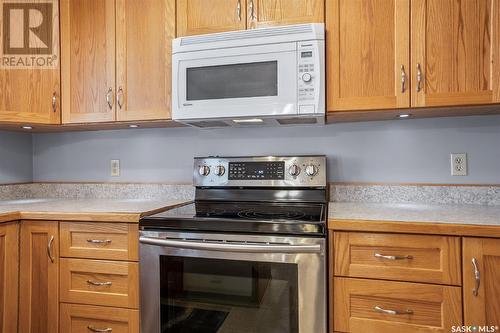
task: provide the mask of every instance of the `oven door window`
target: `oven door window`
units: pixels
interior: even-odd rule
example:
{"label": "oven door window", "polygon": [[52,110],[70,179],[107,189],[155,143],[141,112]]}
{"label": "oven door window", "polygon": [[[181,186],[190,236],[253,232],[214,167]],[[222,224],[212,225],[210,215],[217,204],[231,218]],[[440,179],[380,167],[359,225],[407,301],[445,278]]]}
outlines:
{"label": "oven door window", "polygon": [[259,62],[223,65],[186,68],[186,101],[192,101],[218,99],[226,99],[252,97],[278,96],[278,65],[277,61],[266,61],[264,62]]}
{"label": "oven door window", "polygon": [[161,333],[232,333],[236,332],[255,333],[298,333],[298,268],[295,264],[239,261],[168,256],[160,256],[161,290]]}

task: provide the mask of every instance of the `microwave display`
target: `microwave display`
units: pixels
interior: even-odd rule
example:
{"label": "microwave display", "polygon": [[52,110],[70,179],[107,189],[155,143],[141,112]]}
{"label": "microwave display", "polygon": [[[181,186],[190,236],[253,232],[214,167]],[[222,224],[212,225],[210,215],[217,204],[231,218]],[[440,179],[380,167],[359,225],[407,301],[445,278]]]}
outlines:
{"label": "microwave display", "polygon": [[218,99],[243,98],[267,96],[278,96],[278,65],[277,61],[268,61],[264,62],[242,63],[234,64],[186,68],[186,100],[190,101]]}

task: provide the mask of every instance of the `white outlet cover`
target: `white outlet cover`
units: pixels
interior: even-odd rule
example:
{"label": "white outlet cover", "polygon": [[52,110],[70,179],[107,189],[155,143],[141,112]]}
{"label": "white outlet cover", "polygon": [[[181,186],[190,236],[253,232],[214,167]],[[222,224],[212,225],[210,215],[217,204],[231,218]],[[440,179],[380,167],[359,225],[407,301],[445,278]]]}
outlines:
{"label": "white outlet cover", "polygon": [[120,175],[120,160],[114,159],[110,161],[110,166],[111,176],[114,177],[119,177]]}
{"label": "white outlet cover", "polygon": [[451,175],[454,176],[467,176],[467,154],[465,153],[452,153],[450,158],[451,166]]}

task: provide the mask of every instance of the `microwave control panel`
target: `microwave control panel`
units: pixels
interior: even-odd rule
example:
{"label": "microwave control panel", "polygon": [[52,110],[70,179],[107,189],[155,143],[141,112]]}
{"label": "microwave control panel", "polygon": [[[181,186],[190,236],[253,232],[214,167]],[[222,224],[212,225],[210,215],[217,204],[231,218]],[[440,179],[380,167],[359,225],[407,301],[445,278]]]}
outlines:
{"label": "microwave control panel", "polygon": [[324,57],[322,51],[324,54],[324,43],[319,41],[314,41],[308,42],[298,42],[298,114],[315,113],[322,111],[320,110],[315,110],[323,103],[320,103],[322,92],[321,90],[324,70]]}

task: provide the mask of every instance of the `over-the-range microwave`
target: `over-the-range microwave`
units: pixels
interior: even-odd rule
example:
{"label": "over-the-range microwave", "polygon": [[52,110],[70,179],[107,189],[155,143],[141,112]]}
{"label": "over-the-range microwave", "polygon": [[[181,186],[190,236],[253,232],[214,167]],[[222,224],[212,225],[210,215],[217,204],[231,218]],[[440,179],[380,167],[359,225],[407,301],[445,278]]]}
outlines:
{"label": "over-the-range microwave", "polygon": [[325,68],[324,25],[318,23],[256,29],[176,38],[173,42],[172,105],[172,119],[182,123],[198,127],[215,127],[264,125],[322,124],[325,119]]}

